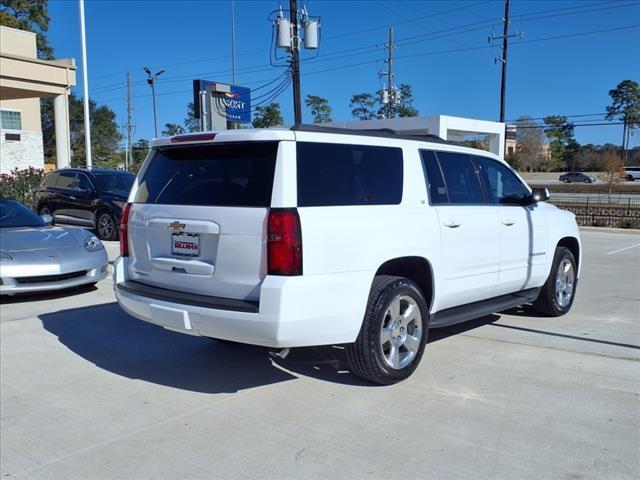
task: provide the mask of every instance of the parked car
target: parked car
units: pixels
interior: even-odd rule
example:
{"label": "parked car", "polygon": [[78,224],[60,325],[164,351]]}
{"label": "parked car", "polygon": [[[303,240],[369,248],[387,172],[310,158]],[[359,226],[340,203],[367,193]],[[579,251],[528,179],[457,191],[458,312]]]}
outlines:
{"label": "parked car", "polygon": [[624,170],[624,175],[626,180],[628,181],[632,181],[639,180],[640,178],[640,166],[627,166]]}
{"label": "parked car", "polygon": [[74,169],[70,168],[55,171],[47,174],[34,194],[37,212],[41,215],[51,215],[55,223],[77,225],[94,229],[101,240],[117,240],[119,233],[119,225],[123,207],[135,178],[133,174],[125,171],[102,169]]}
{"label": "parked car", "polygon": [[104,246],[96,236],[81,228],[65,228],[49,225],[50,216],[39,217],[29,209],[15,200],[0,199],[0,295],[11,295],[21,293],[49,291],[96,283],[107,276],[108,259]]}
{"label": "parked car", "polygon": [[572,183],[576,182],[585,183],[596,183],[596,178],[581,172],[569,172],[559,176],[559,180],[565,183]]}
{"label": "parked car", "polygon": [[121,255],[115,266],[114,285],[119,304],[133,316],[178,332],[282,349],[283,356],[289,347],[344,344],[354,374],[384,385],[405,379],[415,370],[423,354],[429,329],[453,324],[531,302],[535,310],[550,317],[566,314],[573,304],[582,257],[580,237],[574,215],[547,203],[547,189],[530,189],[507,163],[490,153],[451,144],[433,136],[403,136],[388,130],[364,131],[301,125],[290,130],[233,130],[155,140],[122,216]]}

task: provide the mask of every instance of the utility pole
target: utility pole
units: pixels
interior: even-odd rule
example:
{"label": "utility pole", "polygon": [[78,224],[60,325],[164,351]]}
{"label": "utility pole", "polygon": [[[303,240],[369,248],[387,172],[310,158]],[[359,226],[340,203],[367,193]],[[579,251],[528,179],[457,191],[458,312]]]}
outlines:
{"label": "utility pole", "polygon": [[302,124],[301,96],[300,83],[299,49],[299,36],[298,19],[297,0],[290,0],[290,17],[292,28],[291,68],[293,91],[294,125]]}
{"label": "utility pole", "polygon": [[129,170],[132,160],[132,127],[133,129],[132,120],[132,87],[131,74],[129,71],[127,74],[127,138],[127,148],[125,165],[125,169]]}
{"label": "utility pole", "polygon": [[389,43],[388,48],[389,52],[388,59],[388,87],[387,85],[388,95],[387,112],[386,118],[392,118],[393,114],[393,108],[395,100],[394,85],[394,66],[393,62],[394,50],[394,31],[392,26],[389,30]]}
{"label": "utility pole", "polygon": [[504,123],[505,117],[505,106],[506,86],[507,64],[507,58],[509,21],[509,14],[510,0],[505,0],[505,9],[504,22],[503,37],[502,60],[502,74],[501,87],[500,110],[500,122]]}
{"label": "utility pole", "polygon": [[86,167],[91,170],[92,166],[91,138],[90,131],[90,114],[89,103],[88,72],[86,46],[85,16],[84,11],[84,0],[79,0],[79,4],[81,33],[82,63],[83,61],[83,83],[84,97],[83,101],[84,107],[85,146],[86,156]]}
{"label": "utility pole", "polygon": [[500,58],[495,58],[495,63],[501,62],[502,66],[502,72],[500,98],[500,116],[499,121],[504,123],[506,111],[506,93],[508,46],[508,40],[513,37],[522,38],[523,33],[517,31],[512,34],[509,33],[509,22],[510,0],[505,0],[505,11],[503,21],[503,36],[498,36],[492,35],[488,38],[490,43],[496,40],[502,40],[502,52]]}

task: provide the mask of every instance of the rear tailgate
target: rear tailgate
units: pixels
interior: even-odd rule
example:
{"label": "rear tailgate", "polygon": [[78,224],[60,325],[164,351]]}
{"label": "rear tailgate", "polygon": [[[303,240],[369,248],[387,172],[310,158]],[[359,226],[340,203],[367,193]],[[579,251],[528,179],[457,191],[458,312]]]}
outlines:
{"label": "rear tailgate", "polygon": [[278,141],[264,142],[244,142],[171,146],[157,148],[139,180],[133,199],[128,225],[130,252],[129,275],[132,280],[145,284],[173,290],[217,297],[252,300],[258,300],[261,282],[266,275],[266,222],[271,199]]}

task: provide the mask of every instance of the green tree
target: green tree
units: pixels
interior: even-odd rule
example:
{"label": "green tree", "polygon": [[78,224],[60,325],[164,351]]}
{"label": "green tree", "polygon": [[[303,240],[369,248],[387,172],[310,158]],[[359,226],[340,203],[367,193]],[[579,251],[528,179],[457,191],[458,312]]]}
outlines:
{"label": "green tree", "polygon": [[169,137],[181,134],[186,133],[185,128],[180,125],[172,123],[166,123],[165,126],[164,130],[161,131],[162,136]]}
{"label": "green tree", "polygon": [[[92,157],[95,166],[113,166],[115,160],[113,155],[117,152],[122,136],[118,130],[115,113],[105,105],[99,106],[91,99],[89,103],[91,129]],[[72,166],[82,166],[86,164],[86,154],[84,130],[84,113],[82,100],[71,93],[69,97],[70,134],[72,157],[71,162]],[[52,99],[43,99],[41,103],[41,111],[44,155],[46,163],[56,163],[56,155],[54,111]]]}
{"label": "green tree", "polygon": [[189,102],[187,106],[187,113],[186,117],[184,121],[184,125],[187,132],[191,133],[200,131],[200,120],[195,117],[195,111],[193,102]]}
{"label": "green tree", "polygon": [[38,57],[42,59],[53,59],[53,55],[54,49],[49,43],[45,33],[48,31],[50,19],[47,6],[47,0],[0,0],[0,25],[36,33],[36,38]]}
{"label": "green tree", "polygon": [[374,97],[371,93],[361,93],[352,95],[349,106],[352,110],[352,116],[359,120],[368,120],[377,118],[375,109],[376,101]]}
{"label": "green tree", "polygon": [[332,109],[329,104],[327,99],[322,97],[311,95],[307,95],[305,102],[306,106],[311,109],[311,114],[313,115],[315,124],[327,123],[332,121]]}
{"label": "green tree", "polygon": [[531,117],[527,116],[521,116],[516,121],[516,157],[521,169],[531,172],[540,170],[542,166],[543,157],[543,147],[545,139],[543,129],[537,125]]}
{"label": "green tree", "polygon": [[630,80],[625,80],[618,84],[616,88],[609,91],[612,101],[611,105],[606,107],[607,112],[606,116],[607,120],[618,119],[623,122],[623,134],[621,158],[625,166],[627,163],[627,154],[629,138],[632,130],[640,126],[640,86],[636,81]]}
{"label": "green tree", "polygon": [[279,103],[272,103],[266,106],[257,106],[252,123],[254,128],[267,128],[275,126],[283,125],[284,121],[281,114]]}
{"label": "green tree", "polygon": [[409,84],[400,84],[399,88],[398,88],[396,101],[393,106],[393,113],[400,117],[413,117],[418,115],[418,111],[412,106],[413,100],[412,86]]}
{"label": "green tree", "polygon": [[150,149],[150,145],[148,140],[144,139],[140,139],[132,145],[132,154],[131,171],[136,172],[139,170],[142,163],[146,157]]}
{"label": "green tree", "polygon": [[574,125],[564,116],[555,116],[549,116],[544,118],[545,128],[544,130],[547,137],[550,141],[549,145],[550,155],[547,164],[548,170],[559,170],[564,163],[568,170],[573,170],[575,166],[576,148],[576,144],[574,136]]}

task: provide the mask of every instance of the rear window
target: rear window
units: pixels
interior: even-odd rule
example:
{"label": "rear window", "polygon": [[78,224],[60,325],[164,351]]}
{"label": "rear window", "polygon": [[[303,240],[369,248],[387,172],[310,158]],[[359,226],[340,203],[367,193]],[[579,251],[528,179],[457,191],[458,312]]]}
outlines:
{"label": "rear window", "polygon": [[298,203],[299,207],[362,205],[383,205],[400,204],[402,197],[403,169],[402,148],[339,144],[297,142],[297,159]]}
{"label": "rear window", "polygon": [[245,143],[170,147],[160,148],[156,151],[140,182],[134,202],[139,203],[181,205],[256,207],[270,207],[278,142],[251,142]]}
{"label": "rear window", "polygon": [[107,192],[129,192],[136,176],[128,172],[110,172],[108,173],[94,173],[94,177],[96,180],[99,190]]}

